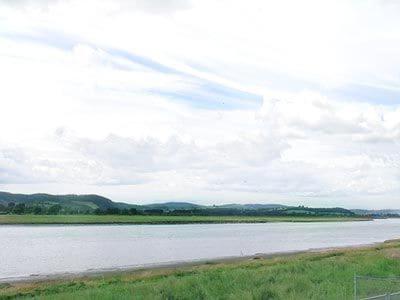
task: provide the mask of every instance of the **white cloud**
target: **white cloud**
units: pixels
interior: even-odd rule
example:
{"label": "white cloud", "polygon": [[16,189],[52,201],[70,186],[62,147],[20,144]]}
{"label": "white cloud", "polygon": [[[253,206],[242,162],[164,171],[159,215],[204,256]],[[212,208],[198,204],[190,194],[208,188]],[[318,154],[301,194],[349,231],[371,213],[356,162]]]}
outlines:
{"label": "white cloud", "polygon": [[[386,91],[399,92],[399,10],[385,1],[301,1],[255,1],[250,4],[240,1],[72,1],[20,1],[11,5],[0,2],[0,83],[0,187],[14,191],[98,192],[119,200],[138,202],[142,201],[184,199],[202,202],[281,202],[297,204],[384,207],[395,207],[400,188],[399,170],[400,107],[387,98]],[[354,95],[336,92],[356,87],[375,91],[368,101],[350,101]],[[265,96],[261,107],[245,105],[250,101],[246,93]]]}

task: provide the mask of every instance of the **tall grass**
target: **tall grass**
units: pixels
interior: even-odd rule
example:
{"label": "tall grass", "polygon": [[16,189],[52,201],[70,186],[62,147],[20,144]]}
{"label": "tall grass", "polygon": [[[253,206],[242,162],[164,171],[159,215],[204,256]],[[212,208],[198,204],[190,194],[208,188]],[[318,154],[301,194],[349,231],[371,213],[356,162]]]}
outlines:
{"label": "tall grass", "polygon": [[78,279],[61,282],[52,282],[10,286],[0,288],[0,299],[5,299],[21,297],[40,299],[297,299],[353,299],[353,275],[400,276],[400,261],[394,253],[400,253],[400,242],[394,242],[365,250],[347,250],[324,253],[304,254],[287,257],[254,260],[231,263],[211,264],[174,270],[159,270],[94,278]]}

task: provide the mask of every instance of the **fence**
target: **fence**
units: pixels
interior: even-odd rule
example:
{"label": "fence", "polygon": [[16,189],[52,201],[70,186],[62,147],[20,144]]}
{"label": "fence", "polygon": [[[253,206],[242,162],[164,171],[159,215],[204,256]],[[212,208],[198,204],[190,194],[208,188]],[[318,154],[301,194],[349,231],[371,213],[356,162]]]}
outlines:
{"label": "fence", "polygon": [[364,276],[360,276],[354,275],[354,300],[400,300],[400,277],[382,277]]}

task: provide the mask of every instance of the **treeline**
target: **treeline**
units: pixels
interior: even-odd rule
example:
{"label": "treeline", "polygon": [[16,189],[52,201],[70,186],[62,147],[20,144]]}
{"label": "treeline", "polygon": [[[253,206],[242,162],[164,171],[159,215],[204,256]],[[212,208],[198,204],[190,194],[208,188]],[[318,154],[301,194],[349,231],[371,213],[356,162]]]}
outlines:
{"label": "treeline", "polygon": [[245,209],[223,208],[207,208],[203,209],[181,210],[168,211],[167,214],[176,216],[181,215],[215,216],[353,216],[356,214],[346,209],[338,208],[309,208],[302,206],[297,207],[274,208],[270,209]]}
{"label": "treeline", "polygon": [[16,204],[10,201],[7,206],[0,204],[0,214],[33,214],[42,215],[46,214],[50,215],[67,214],[83,214],[106,215],[159,215],[182,216],[353,216],[356,214],[349,210],[341,208],[311,208],[302,206],[294,207],[290,207],[250,209],[224,208],[220,207],[206,208],[182,209],[167,210],[159,209],[121,208],[115,208],[117,207],[102,209],[73,209],[56,204],[43,206],[36,205],[28,206],[23,203]]}
{"label": "treeline", "polygon": [[99,209],[101,208],[93,209],[73,209],[68,207],[64,207],[60,204],[46,205],[27,205],[24,203],[16,203],[11,202],[6,205],[0,203],[0,214],[19,214],[52,215],[75,215],[82,214],[89,215],[87,214],[102,215],[127,215],[150,214],[158,214],[162,213],[162,210],[151,210],[139,211],[135,208],[123,209],[115,208]]}
{"label": "treeline", "polygon": [[[5,214],[32,214],[41,215],[45,214],[54,215],[60,214],[62,212],[63,208],[58,204],[47,206],[42,206],[36,205],[32,206],[28,206],[24,203],[19,203],[15,204],[14,202],[11,202],[6,205],[0,204],[0,213]],[[64,214],[68,212],[64,210]],[[69,213],[73,213],[75,212],[71,212]],[[87,212],[82,212],[85,213]]]}

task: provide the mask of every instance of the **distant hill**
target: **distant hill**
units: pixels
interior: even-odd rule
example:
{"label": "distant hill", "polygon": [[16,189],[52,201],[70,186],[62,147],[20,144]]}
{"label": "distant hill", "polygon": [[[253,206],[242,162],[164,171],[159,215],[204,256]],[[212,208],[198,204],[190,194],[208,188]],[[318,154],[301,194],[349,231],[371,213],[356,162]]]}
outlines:
{"label": "distant hill", "polygon": [[165,203],[157,203],[145,205],[141,205],[140,207],[146,209],[158,209],[170,211],[173,210],[184,210],[193,209],[206,208],[206,206],[199,205],[187,202],[167,202]]}
{"label": "distant hill", "polygon": [[228,209],[247,210],[270,209],[284,208],[288,206],[277,204],[235,204],[213,205],[211,206],[194,204],[189,202],[167,202],[165,203],[158,203],[143,205],[140,206],[140,208],[147,209],[160,209],[165,211],[182,210],[205,209]]}
{"label": "distant hill", "polygon": [[380,217],[391,216],[400,216],[400,210],[398,209],[387,209],[375,210],[357,209],[352,209],[353,212],[358,215],[373,216],[378,216],[376,217],[382,216]]}
{"label": "distant hill", "polygon": [[112,208],[125,208],[135,207],[137,206],[123,203],[117,203],[107,198],[97,195],[57,195],[43,194],[41,193],[28,195],[24,194],[15,194],[4,192],[0,192],[0,204],[7,207],[9,203],[18,204],[22,203],[26,206],[37,206],[48,207],[59,204],[63,209],[67,210],[80,212],[89,211],[94,211],[95,209],[106,210]]}
{"label": "distant hill", "polygon": [[276,204],[232,204],[208,206],[195,204],[187,202],[173,202],[157,203],[141,205],[136,205],[118,202],[114,202],[111,200],[102,196],[96,195],[54,195],[41,193],[35,194],[16,194],[5,192],[0,192],[0,205],[6,206],[10,203],[18,204],[19,203],[23,203],[27,206],[43,206],[47,207],[58,204],[64,209],[72,211],[93,211],[96,209],[104,210],[116,208],[123,209],[135,208],[139,210],[160,210],[164,211],[187,210],[210,209],[229,209],[246,210],[269,209],[283,208],[287,206]]}
{"label": "distant hill", "polygon": [[257,209],[272,209],[283,208],[287,207],[287,206],[279,204],[224,204],[226,205],[221,205],[215,206],[213,207],[224,208],[244,209],[256,210]]}
{"label": "distant hill", "polygon": [[97,195],[54,195],[41,193],[28,195],[24,194],[14,194],[6,192],[0,192],[0,213],[11,213],[60,214],[80,214],[84,213],[109,214],[155,214],[184,215],[234,215],[263,216],[267,215],[274,216],[290,215],[294,216],[353,216],[357,213],[343,208],[313,208],[301,206],[287,206],[279,204],[232,204],[205,206],[186,202],[174,202],[158,203],[143,205],[138,205],[116,202],[104,197]]}

